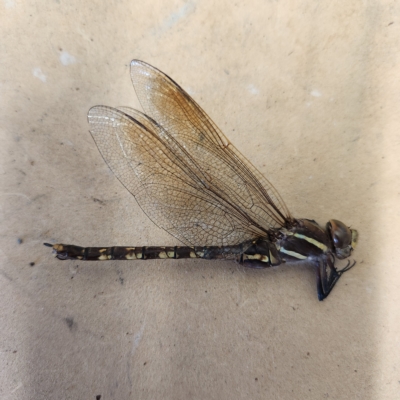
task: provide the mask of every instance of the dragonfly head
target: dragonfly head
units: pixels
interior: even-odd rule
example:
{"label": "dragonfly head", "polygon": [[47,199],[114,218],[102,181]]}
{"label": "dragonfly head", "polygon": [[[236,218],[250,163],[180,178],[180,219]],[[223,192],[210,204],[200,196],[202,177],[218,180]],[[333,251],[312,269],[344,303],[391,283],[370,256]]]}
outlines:
{"label": "dragonfly head", "polygon": [[327,224],[327,229],[329,233],[332,240],[335,252],[337,258],[342,259],[346,258],[350,256],[352,250],[356,247],[358,239],[358,233],[356,230],[348,228],[345,224],[337,220],[331,219]]}

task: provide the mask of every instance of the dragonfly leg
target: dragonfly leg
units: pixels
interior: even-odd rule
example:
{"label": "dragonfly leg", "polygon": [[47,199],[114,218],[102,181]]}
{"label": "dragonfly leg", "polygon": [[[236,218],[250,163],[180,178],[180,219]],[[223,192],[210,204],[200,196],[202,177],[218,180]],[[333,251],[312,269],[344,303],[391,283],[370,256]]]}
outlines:
{"label": "dragonfly leg", "polygon": [[330,293],[333,288],[342,274],[342,271],[338,272],[334,266],[335,260],[333,256],[329,255],[330,256],[324,257],[317,261],[316,273],[318,298],[321,301],[325,299]]}
{"label": "dragonfly leg", "polygon": [[346,272],[352,268],[356,263],[356,262],[354,259],[352,262],[349,260],[348,259],[347,265],[345,267],[338,271],[339,275],[344,274],[342,273]]}

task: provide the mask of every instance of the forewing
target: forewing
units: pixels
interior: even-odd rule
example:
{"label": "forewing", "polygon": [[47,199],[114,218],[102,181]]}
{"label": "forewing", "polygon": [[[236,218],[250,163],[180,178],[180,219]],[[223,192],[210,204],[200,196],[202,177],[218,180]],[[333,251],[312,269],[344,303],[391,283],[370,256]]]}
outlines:
{"label": "forewing", "polygon": [[166,75],[157,69],[141,61],[133,60],[131,64],[131,79],[140,102],[145,112],[159,124],[185,148],[204,176],[205,184],[217,192],[219,197],[234,204],[254,225],[264,231],[272,228],[281,226],[292,219],[289,212],[279,194],[269,181],[235,148],[194,100],[176,83]]}
{"label": "forewing", "polygon": [[[102,106],[94,106],[88,113],[90,131],[102,156],[115,175],[121,182],[135,197],[141,207],[152,221],[188,245],[220,246],[237,244],[263,234],[242,211],[224,199],[208,185],[204,172],[184,147],[172,136],[153,120],[140,112],[126,107],[118,109]],[[224,163],[209,149],[207,159],[214,163],[210,168],[224,168]]]}

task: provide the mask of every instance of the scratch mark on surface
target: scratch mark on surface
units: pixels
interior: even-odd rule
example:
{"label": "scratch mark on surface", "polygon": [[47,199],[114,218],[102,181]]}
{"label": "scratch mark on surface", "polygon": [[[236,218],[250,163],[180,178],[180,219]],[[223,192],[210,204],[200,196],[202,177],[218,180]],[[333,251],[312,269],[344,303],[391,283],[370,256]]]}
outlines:
{"label": "scratch mark on surface", "polygon": [[65,66],[76,63],[76,61],[75,57],[71,55],[66,51],[62,51],[60,55],[60,59],[61,63]]}
{"label": "scratch mark on surface", "polygon": [[182,19],[186,17],[195,11],[196,7],[196,1],[194,0],[189,1],[176,11],[172,13],[166,18],[164,20],[155,30],[154,28],[154,33],[159,35],[164,33],[169,30],[175,25]]}
{"label": "scratch mark on surface", "polygon": [[12,0],[4,0],[5,9],[6,8],[8,9],[15,8],[15,2]]}
{"label": "scratch mark on surface", "polygon": [[22,382],[19,382],[17,386],[13,389],[12,388],[11,393],[13,393],[20,389],[22,386],[23,388],[23,386]]}
{"label": "scratch mark on surface", "polygon": [[322,95],[322,93],[317,90],[312,90],[310,94],[315,97],[321,97]]}
{"label": "scratch mark on surface", "polygon": [[43,82],[46,82],[46,75],[42,72],[40,68],[37,67],[32,70],[33,75],[39,79]]}
{"label": "scratch mark on surface", "polygon": [[130,386],[131,388],[133,384],[132,381],[132,360],[137,349],[140,343],[143,336],[143,332],[146,324],[146,321],[144,321],[139,331],[134,335],[133,342],[131,350],[128,355],[127,364],[127,378]]}
{"label": "scratch mark on surface", "polygon": [[0,271],[0,275],[7,279],[10,282],[14,280],[8,275],[7,274],[5,271],[1,270]]}
{"label": "scratch mark on surface", "polygon": [[185,88],[186,91],[189,95],[194,96],[196,92],[192,89],[192,88],[189,87]]}
{"label": "scratch mark on surface", "polygon": [[252,94],[259,94],[260,90],[259,92],[259,89],[252,84],[249,84],[247,87],[249,92]]}
{"label": "scratch mark on surface", "polygon": [[24,197],[30,201],[32,201],[31,198],[26,195],[22,193],[0,193],[0,195],[15,196],[19,196]]}
{"label": "scratch mark on surface", "polygon": [[140,343],[143,336],[144,326],[145,328],[145,323],[144,323],[138,332],[135,334],[132,347],[131,356],[132,356],[135,354],[136,350],[138,347]]}

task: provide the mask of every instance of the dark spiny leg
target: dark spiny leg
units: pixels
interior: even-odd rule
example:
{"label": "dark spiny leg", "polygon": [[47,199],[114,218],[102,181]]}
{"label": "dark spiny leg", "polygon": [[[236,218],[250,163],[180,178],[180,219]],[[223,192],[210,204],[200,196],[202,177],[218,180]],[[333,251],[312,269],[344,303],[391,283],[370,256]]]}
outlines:
{"label": "dark spiny leg", "polygon": [[317,279],[317,285],[318,299],[321,301],[325,299],[328,296],[340,277],[342,273],[337,271],[334,266],[334,260],[333,256],[327,256],[329,257],[324,257],[319,261],[316,269]]}
{"label": "dark spiny leg", "polygon": [[349,259],[348,262],[346,266],[347,267],[345,267],[339,271],[338,270],[339,275],[344,274],[342,273],[346,272],[352,268],[356,263],[355,259],[352,263]]}

